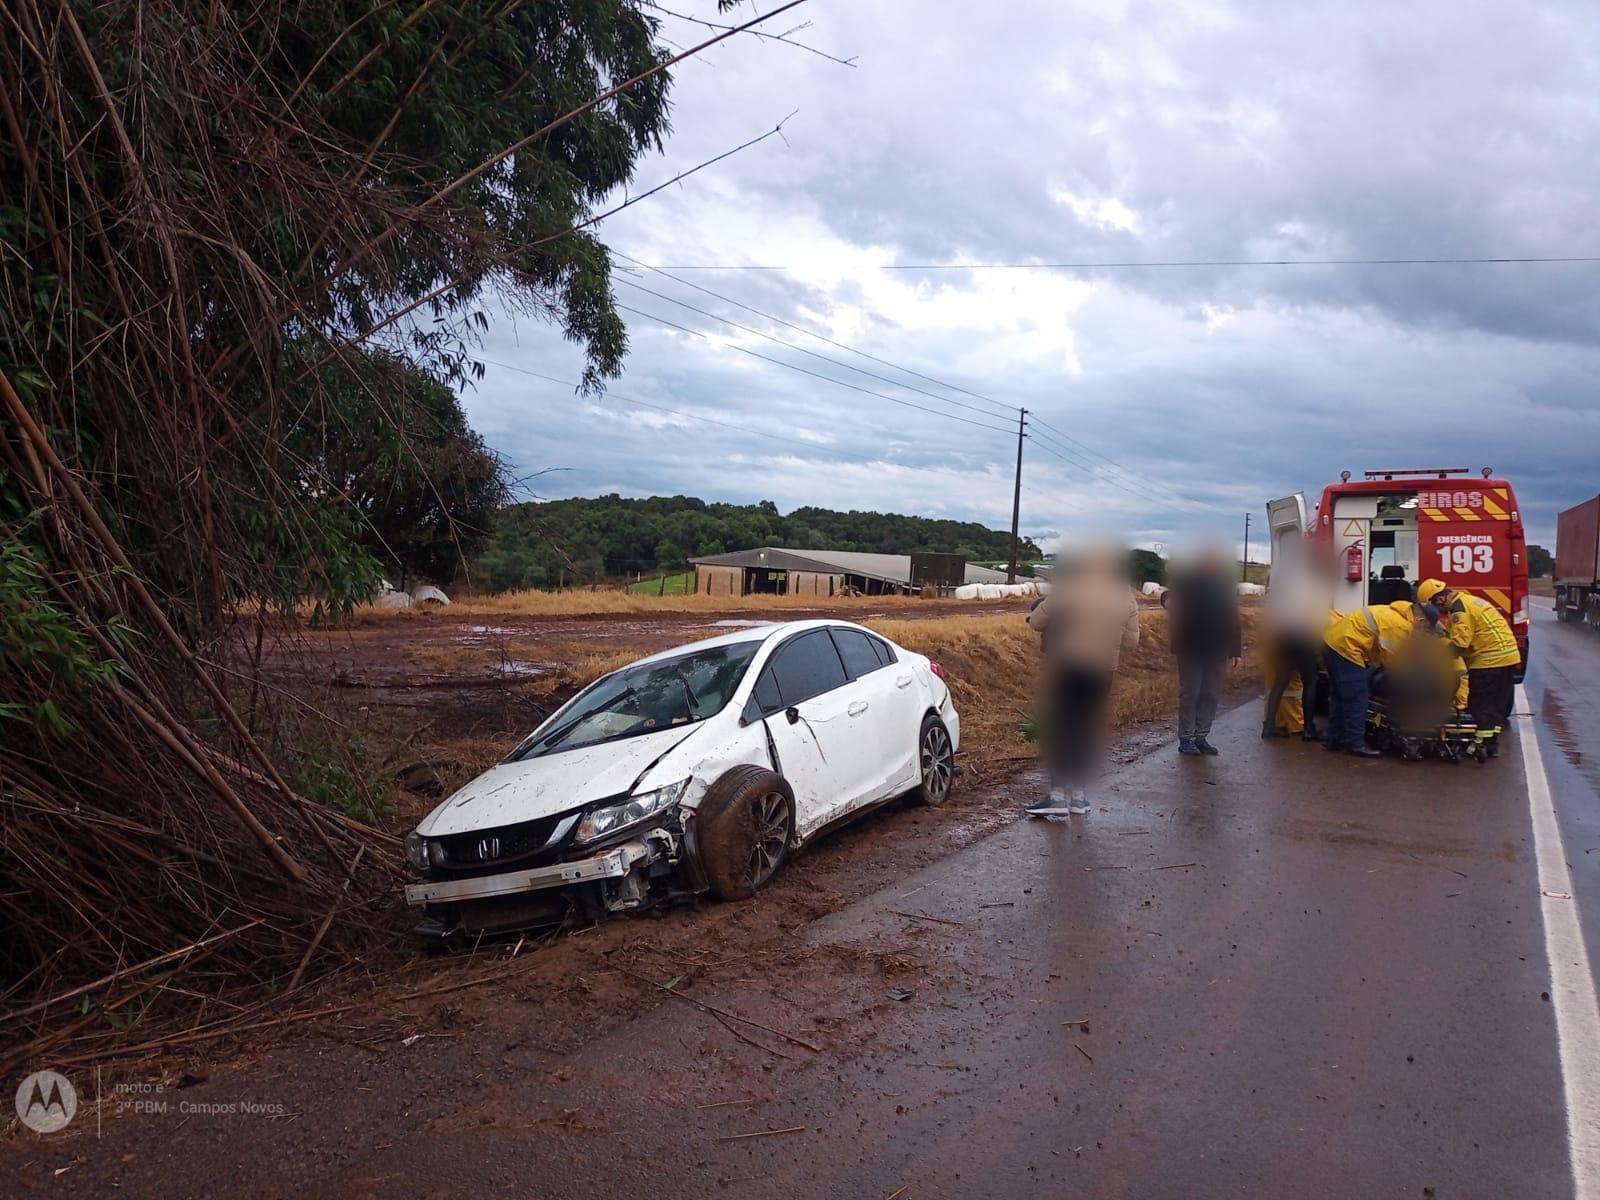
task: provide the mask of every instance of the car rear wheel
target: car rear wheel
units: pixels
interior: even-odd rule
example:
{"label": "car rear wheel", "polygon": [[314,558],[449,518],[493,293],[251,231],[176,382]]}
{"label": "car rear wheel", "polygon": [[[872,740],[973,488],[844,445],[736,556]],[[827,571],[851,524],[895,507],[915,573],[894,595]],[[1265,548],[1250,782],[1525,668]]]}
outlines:
{"label": "car rear wheel", "polygon": [[780,776],[765,768],[750,765],[733,768],[713,784],[696,812],[697,838],[701,864],[712,893],[723,900],[750,898],[771,879],[784,861],[794,833],[794,806],[792,790]]}
{"label": "car rear wheel", "polygon": [[920,803],[932,807],[940,806],[947,801],[952,791],[954,778],[954,749],[948,730],[937,716],[930,714],[924,718],[919,734],[918,755],[920,782],[913,794]]}

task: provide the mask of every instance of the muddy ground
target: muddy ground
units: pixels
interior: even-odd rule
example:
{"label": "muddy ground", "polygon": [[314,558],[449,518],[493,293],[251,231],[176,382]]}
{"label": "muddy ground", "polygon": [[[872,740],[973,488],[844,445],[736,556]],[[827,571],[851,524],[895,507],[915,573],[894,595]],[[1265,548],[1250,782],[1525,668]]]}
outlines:
{"label": "muddy ground", "polygon": [[[935,937],[924,951],[814,940],[806,935],[815,923],[1016,821],[1042,781],[1026,770],[1001,783],[962,788],[939,810],[897,801],[805,848],[757,898],[737,904],[702,901],[531,940],[497,943],[452,956],[422,954],[403,944],[355,963],[285,1015],[291,1019],[218,1042],[200,1043],[73,1074],[84,1115],[47,1143],[15,1127],[0,1143],[0,1173],[22,1194],[159,1194],[162,1174],[157,1162],[187,1137],[178,1105],[205,1105],[213,1076],[235,1091],[243,1079],[262,1103],[283,1108],[266,1118],[291,1125],[271,1135],[280,1156],[286,1144],[330,1169],[442,1122],[485,1120],[470,1101],[477,1092],[531,1075],[560,1082],[576,1052],[619,1025],[672,1000],[660,988],[692,996],[699,986],[758,985],[780,1005],[786,990],[798,991],[833,973],[873,974],[888,988],[915,979],[922,988],[944,968]],[[719,1087],[758,1081],[792,1050],[780,1040],[701,1012],[690,1016],[685,1045],[708,1046],[706,1067]],[[837,1049],[874,1036],[856,1010],[811,1018]],[[331,1081],[338,1081],[345,1132],[293,1127],[303,1112],[320,1106]],[[1150,725],[1132,732],[1109,752],[1113,764],[1135,761],[1168,740],[1166,728]],[[225,1181],[249,1191],[251,1143],[245,1126]],[[190,1129],[196,1153],[217,1134],[214,1115],[198,1112]],[[580,1128],[595,1115],[575,1110],[549,1119]],[[165,1097],[165,1112],[136,1109]]]}
{"label": "muddy ground", "polygon": [[424,815],[433,802],[491,764],[575,692],[578,683],[627,659],[747,627],[782,621],[834,617],[852,620],[936,620],[949,617],[1020,616],[1027,610],[1020,601],[984,602],[932,601],[878,605],[857,601],[841,606],[763,611],[745,604],[722,611],[605,612],[577,615],[476,613],[447,608],[360,617],[346,626],[306,631],[305,637],[284,641],[267,670],[299,693],[316,695],[351,727],[354,739],[374,752],[363,765],[376,777],[397,780],[398,792],[374,799],[378,812],[361,814],[388,824]]}
{"label": "muddy ground", "polygon": [[[220,1039],[200,1035],[101,1063],[93,1076],[77,1076],[84,1105],[102,1124],[136,1089],[201,1087],[213,1073],[237,1077],[241,1071],[288,1108],[281,1119],[294,1121],[295,1096],[331,1077],[354,1080],[348,1106],[352,1132],[377,1123],[394,1134],[459,1108],[462,1083],[547,1067],[603,1033],[666,1000],[656,985],[692,988],[700,979],[781,987],[831,965],[817,958],[846,951],[811,944],[802,935],[811,924],[1011,823],[1038,786],[1031,748],[1018,737],[1014,747],[991,748],[988,780],[963,779],[949,804],[935,811],[897,801],[804,849],[759,897],[738,905],[706,901],[517,943],[498,942],[448,957],[419,954],[405,934],[411,919],[398,902],[392,908],[393,939],[279,1008],[268,1002],[248,1028]],[[723,614],[700,611],[549,616],[431,612],[401,614],[316,632],[271,667],[277,680],[331,704],[372,749],[374,771],[397,780],[379,820],[401,833],[449,790],[493,761],[572,692],[574,659],[636,656],[765,619],[746,609]],[[873,610],[774,612],[776,620],[841,614],[851,619],[1020,618],[1025,606],[1014,602],[984,605],[937,602]],[[903,954],[856,947],[847,952],[889,980],[930,967]],[[0,1170],[24,1183],[44,1182],[30,1165],[29,1138],[13,1132],[0,1155]],[[87,1141],[73,1158],[77,1181],[114,1181],[127,1164],[106,1162]],[[1160,724],[1132,729],[1110,755],[1115,763],[1141,758],[1166,738]],[[139,1137],[129,1125],[127,1154],[139,1156]]]}

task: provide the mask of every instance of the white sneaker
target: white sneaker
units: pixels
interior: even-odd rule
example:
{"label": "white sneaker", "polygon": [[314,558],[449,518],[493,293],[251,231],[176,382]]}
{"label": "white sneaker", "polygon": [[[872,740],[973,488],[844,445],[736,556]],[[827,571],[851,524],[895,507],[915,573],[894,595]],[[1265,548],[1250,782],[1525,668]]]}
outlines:
{"label": "white sneaker", "polygon": [[1086,815],[1091,811],[1084,788],[1074,788],[1071,793],[1070,802],[1067,810],[1070,815]]}

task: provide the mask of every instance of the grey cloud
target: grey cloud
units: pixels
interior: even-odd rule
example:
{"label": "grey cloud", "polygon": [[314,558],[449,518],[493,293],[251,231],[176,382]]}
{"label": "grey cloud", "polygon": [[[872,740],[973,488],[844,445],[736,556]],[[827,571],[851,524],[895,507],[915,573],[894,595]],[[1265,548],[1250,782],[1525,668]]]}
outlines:
{"label": "grey cloud", "polygon": [[[1600,266],[1305,267],[1081,273],[1094,290],[1066,319],[1079,373],[1065,367],[1054,331],[1063,314],[1000,295],[993,277],[964,271],[907,279],[889,306],[871,260],[1069,261],[1600,253],[1590,218],[1599,179],[1600,18],[1588,4],[1427,3],[1398,6],[1010,2],[988,6],[903,2],[815,5],[809,39],[862,60],[853,72],[781,46],[736,39],[678,72],[674,135],[664,159],[640,168],[642,187],[715,155],[799,107],[785,132],[629,210],[602,230],[622,252],[656,263],[764,262],[811,268],[831,256],[859,264],[836,274],[694,272],[684,278],[810,328],[848,321],[848,342],[916,370],[1030,409],[1130,473],[1061,462],[1029,449],[1023,527],[1067,531],[1100,520],[1156,542],[1207,529],[1231,536],[1245,509],[1292,488],[1316,489],[1341,470],[1442,459],[1495,467],[1517,481],[1534,540],[1549,540],[1555,510],[1594,489]],[[614,392],[781,436],[823,430],[827,444],[802,448],[602,400],[598,412],[554,387],[495,369],[466,400],[476,424],[523,469],[573,467],[539,482],[551,495],[616,490],[938,512],[1008,523],[1011,449],[1005,436],[916,413],[630,319],[633,351]],[[576,354],[547,328],[499,325],[484,356],[576,379]],[[745,324],[766,325],[752,315],[648,273],[629,278]],[[711,332],[717,323],[619,286],[622,302]],[[950,304],[986,296],[972,333],[938,323]],[[886,387],[766,344],[752,347],[876,390]],[[1132,229],[1094,218],[1114,200],[1136,217]],[[773,325],[770,332],[849,362],[849,356]]]}

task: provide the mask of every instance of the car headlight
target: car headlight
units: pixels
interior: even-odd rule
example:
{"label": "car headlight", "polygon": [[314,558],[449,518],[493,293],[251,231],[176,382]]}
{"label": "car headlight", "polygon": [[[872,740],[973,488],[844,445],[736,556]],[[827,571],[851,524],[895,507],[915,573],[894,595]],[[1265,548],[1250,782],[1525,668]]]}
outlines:
{"label": "car headlight", "polygon": [[639,823],[672,807],[681,797],[689,782],[687,779],[630,797],[626,800],[593,808],[584,814],[578,825],[575,840],[580,843],[590,842]]}
{"label": "car headlight", "polygon": [[407,860],[411,866],[419,870],[426,870],[428,866],[428,841],[415,831],[411,831],[405,839],[405,853]]}

